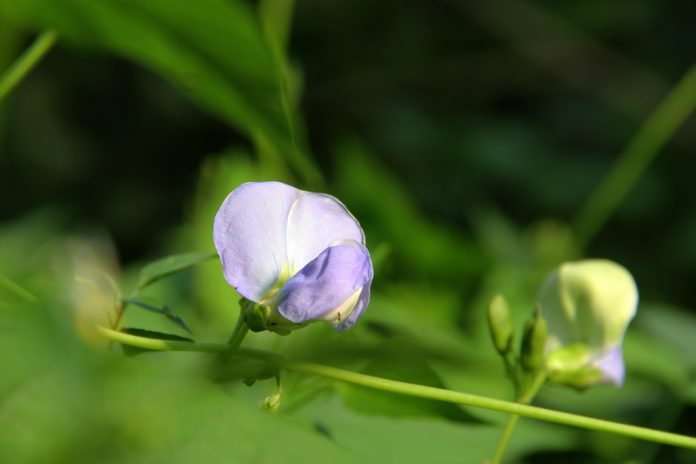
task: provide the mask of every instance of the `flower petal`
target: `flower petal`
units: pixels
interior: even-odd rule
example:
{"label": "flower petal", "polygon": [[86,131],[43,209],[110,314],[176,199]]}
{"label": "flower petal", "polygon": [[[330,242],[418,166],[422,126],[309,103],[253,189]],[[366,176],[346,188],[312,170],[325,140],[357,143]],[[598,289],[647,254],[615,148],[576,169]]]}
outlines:
{"label": "flower petal", "polygon": [[541,289],[539,300],[544,318],[548,321],[550,340],[556,338],[562,346],[578,341],[586,343],[592,351],[599,350],[603,351],[621,343],[625,330],[635,314],[638,301],[637,287],[630,273],[623,267],[613,262],[606,260],[591,259],[563,264],[548,278]]}
{"label": "flower petal", "polygon": [[215,219],[214,228],[214,242],[220,256],[226,280],[246,298],[258,302],[271,296],[270,290],[279,282],[296,273],[328,247],[343,240],[354,240],[364,245],[364,236],[359,224],[340,201],[330,195],[306,192],[279,182],[245,183],[232,192],[224,201]]}
{"label": "flower petal", "polygon": [[[355,241],[347,241],[325,249],[282,287],[278,295],[278,312],[284,317],[294,323],[302,323],[314,320],[325,319],[330,316],[332,323],[337,330],[345,330],[354,324],[362,313],[369,300],[369,288],[373,275],[372,265],[368,250],[361,244]],[[346,307],[340,307],[347,303],[351,303]],[[339,314],[335,311],[344,311]]]}
{"label": "flower petal", "polygon": [[342,203],[334,197],[326,194],[302,192],[289,213],[287,229],[288,259],[290,266],[290,275],[293,275],[318,256],[325,249],[341,240],[353,240],[361,244],[365,243],[364,235],[359,224]]}
{"label": "flower petal", "polygon": [[621,387],[623,385],[625,374],[625,369],[621,347],[619,346],[607,351],[593,361],[592,364],[593,365],[601,370],[605,381],[611,383],[617,387]]}
{"label": "flower petal", "polygon": [[214,220],[214,242],[222,263],[224,276],[228,283],[238,290],[241,295],[252,301],[259,302],[287,270],[287,223],[292,207],[302,192],[294,187],[277,182],[244,183],[229,194],[223,203]]}
{"label": "flower petal", "polygon": [[342,321],[334,325],[334,328],[338,331],[345,331],[354,325],[362,314],[369,303],[370,297],[370,285],[366,284],[362,289],[358,300],[349,316]]}

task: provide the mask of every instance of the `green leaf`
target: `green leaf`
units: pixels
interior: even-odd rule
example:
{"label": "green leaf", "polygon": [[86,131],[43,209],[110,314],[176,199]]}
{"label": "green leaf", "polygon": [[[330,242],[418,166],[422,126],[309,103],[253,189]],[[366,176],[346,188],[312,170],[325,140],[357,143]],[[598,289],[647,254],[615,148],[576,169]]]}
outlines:
{"label": "green leaf", "polygon": [[475,276],[481,273],[483,262],[479,251],[470,239],[452,228],[426,217],[416,208],[409,187],[396,177],[358,142],[354,140],[347,140],[338,144],[335,155],[336,161],[336,192],[354,214],[363,221],[366,233],[371,243],[390,242],[393,252],[390,257],[390,265],[397,268],[401,277],[418,276],[429,279],[438,278],[442,281],[456,281],[459,286],[467,280],[467,276]]}
{"label": "green leaf", "polygon": [[692,405],[696,405],[696,382],[690,384],[688,388],[686,390],[684,396],[684,400],[688,403]]}
{"label": "green leaf", "polygon": [[[480,463],[489,461],[502,432],[500,426],[469,425],[425,418],[406,418],[368,417],[348,409],[332,395],[318,399],[304,408],[296,414],[303,418],[315,421],[315,427],[334,439],[339,446],[360,456],[362,462],[375,463],[421,464],[426,463],[450,464],[461,463]],[[521,420],[518,424],[511,438],[506,454],[506,462],[521,462],[524,455],[537,451],[558,451],[572,449],[576,444],[577,430],[536,421]],[[506,418],[501,413],[496,416],[501,422]]]}
{"label": "green leaf", "polygon": [[164,258],[151,263],[145,266],[141,271],[138,284],[138,288],[141,290],[151,284],[168,276],[199,264],[210,259],[214,258],[218,255],[214,253],[187,253],[185,254],[175,255]]}
{"label": "green leaf", "polygon": [[217,368],[212,377],[214,381],[223,384],[236,383],[243,380],[247,385],[252,385],[258,380],[263,380],[271,378],[278,375],[278,366],[270,363],[264,360],[252,358],[248,356],[236,355],[233,353],[228,356],[227,362],[223,365]]}
{"label": "green leaf", "polygon": [[634,375],[647,378],[658,382],[678,395],[687,385],[689,381],[689,359],[692,352],[684,357],[675,346],[667,343],[663,340],[641,329],[630,330],[630,327],[624,339],[623,350],[627,373],[626,384]]}
{"label": "green leaf", "polygon": [[163,316],[188,332],[193,333],[183,320],[182,318],[173,314],[171,310],[166,306],[160,307],[151,305],[140,300],[136,299],[126,299],[125,302],[132,305],[145,310],[159,314]]}
{"label": "green leaf", "polygon": [[317,172],[308,160],[306,147],[299,146],[296,122],[287,107],[284,74],[264,33],[258,14],[247,2],[239,0],[201,0],[194,2],[183,0],[61,0],[0,0],[0,16],[33,26],[53,28],[59,33],[60,43],[115,54],[133,61],[163,76],[177,86],[201,107],[246,133],[253,140],[266,139],[311,181],[317,180]]}
{"label": "green leaf", "polygon": [[0,273],[0,297],[2,297],[3,293],[9,294],[15,297],[17,297],[23,301],[31,302],[35,302],[38,300],[37,297],[17,283]]}
{"label": "green leaf", "polygon": [[55,315],[62,307],[59,301],[54,308],[42,300],[45,311],[16,311],[13,331],[0,337],[0,359],[0,461],[4,464],[64,462],[79,463],[93,462],[98,455],[100,462],[157,463],[230,463],[281,464],[323,462],[342,464],[364,462],[315,431],[308,421],[260,411],[257,401],[245,401],[244,394],[268,395],[262,384],[251,389],[242,385],[221,387],[211,382],[204,373],[209,358],[188,357],[182,354],[158,355],[155,362],[139,362],[86,346],[64,327],[64,321],[46,316],[50,310]]}
{"label": "green leaf", "polygon": [[[341,392],[347,406],[355,411],[368,415],[374,415],[392,417],[441,417],[455,422],[472,423],[480,423],[481,421],[457,405],[421,398],[403,396],[368,388],[351,385],[345,385],[341,387]],[[399,344],[393,356],[377,358],[361,371],[366,374],[439,388],[446,388],[438,375],[429,365],[427,361],[422,355]]]}
{"label": "green leaf", "polygon": [[[194,342],[194,340],[189,338],[183,337],[178,335],[136,328],[125,328],[121,330],[124,334],[125,333],[142,337],[163,340],[179,341]],[[150,352],[152,350],[126,345],[122,345],[123,350],[125,355],[130,356]]]}
{"label": "green leaf", "polygon": [[696,369],[696,359],[693,355],[696,351],[696,339],[694,335],[696,331],[696,319],[692,311],[660,303],[650,302],[641,303],[636,319],[635,324],[650,335],[661,340],[675,349],[675,353],[692,369]]}

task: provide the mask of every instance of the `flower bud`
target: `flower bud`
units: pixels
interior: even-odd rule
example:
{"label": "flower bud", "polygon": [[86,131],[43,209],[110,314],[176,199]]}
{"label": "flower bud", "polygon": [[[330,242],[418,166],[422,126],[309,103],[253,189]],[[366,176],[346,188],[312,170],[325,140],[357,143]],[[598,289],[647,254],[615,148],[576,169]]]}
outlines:
{"label": "flower bud", "polygon": [[271,412],[276,412],[280,406],[281,402],[281,393],[275,393],[277,394],[270,395],[265,398],[262,403],[262,407],[267,410]]}
{"label": "flower bud", "polygon": [[497,294],[492,300],[488,308],[488,324],[493,342],[498,353],[504,356],[512,350],[513,332],[513,328],[506,299],[503,295]]}
{"label": "flower bud", "polygon": [[624,267],[607,260],[586,260],[563,264],[547,278],[539,294],[540,309],[548,324],[549,336],[546,345],[546,364],[550,380],[583,389],[600,383],[611,383],[617,386],[623,385],[624,369],[621,347],[625,330],[635,314],[638,298],[638,292],[634,279]]}
{"label": "flower bud", "polygon": [[548,330],[547,323],[541,315],[540,311],[536,310],[530,319],[526,323],[522,341],[521,356],[520,361],[524,370],[530,372],[537,372],[543,368],[545,359],[545,349],[547,341]]}
{"label": "flower bud", "polygon": [[286,335],[290,334],[292,330],[303,327],[307,324],[296,324],[286,319],[270,306],[266,304],[250,302],[247,301],[247,308],[244,313],[245,321],[251,331],[256,332],[267,330],[274,332],[280,335]]}

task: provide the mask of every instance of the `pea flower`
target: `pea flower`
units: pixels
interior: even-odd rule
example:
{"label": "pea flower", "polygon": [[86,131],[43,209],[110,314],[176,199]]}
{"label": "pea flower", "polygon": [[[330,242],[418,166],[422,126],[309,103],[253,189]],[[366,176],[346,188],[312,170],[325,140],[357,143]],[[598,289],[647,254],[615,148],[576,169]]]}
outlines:
{"label": "pea flower", "polygon": [[546,344],[546,364],[550,380],[580,388],[584,388],[601,383],[610,383],[618,387],[623,384],[625,373],[622,352],[623,337],[626,329],[635,314],[638,301],[638,292],[634,279],[625,268],[609,260],[585,260],[576,262],[564,263],[547,278],[540,291],[539,302],[541,311],[548,324],[548,336]]}
{"label": "pea flower", "polygon": [[303,191],[279,182],[244,183],[229,194],[215,217],[214,226],[214,242],[222,263],[224,277],[244,298],[255,304],[253,314],[247,313],[247,320],[254,331],[266,329],[285,334],[310,322],[320,320],[328,322],[339,332],[354,326],[369,302],[373,268],[363,232],[358,222],[340,201],[330,195]]}

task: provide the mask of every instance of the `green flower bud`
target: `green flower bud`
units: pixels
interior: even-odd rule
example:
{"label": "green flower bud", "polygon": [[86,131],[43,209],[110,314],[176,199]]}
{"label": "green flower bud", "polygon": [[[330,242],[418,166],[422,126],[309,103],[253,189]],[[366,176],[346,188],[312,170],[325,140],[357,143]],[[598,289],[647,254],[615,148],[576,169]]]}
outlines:
{"label": "green flower bud", "polygon": [[492,300],[488,308],[488,323],[492,339],[496,349],[501,355],[505,356],[512,349],[513,333],[513,326],[511,321],[507,302],[503,295],[497,294]]}
{"label": "green flower bud", "polygon": [[625,330],[635,314],[638,298],[638,292],[634,279],[624,267],[607,260],[586,260],[576,262],[564,263],[548,277],[540,292],[539,299],[540,307],[549,328],[549,336],[546,344],[547,366],[550,380],[582,388],[599,383],[612,383],[618,387],[623,383],[624,371],[621,348]]}
{"label": "green flower bud", "polygon": [[248,306],[244,313],[245,320],[250,330],[254,332],[260,332],[266,330],[272,331],[280,335],[289,335],[291,331],[305,326],[307,324],[297,324],[290,321],[281,316],[278,312],[273,310],[269,305],[261,303],[256,303],[246,300]]}
{"label": "green flower bud", "polygon": [[276,412],[280,406],[281,402],[281,393],[276,393],[265,398],[262,403],[263,408],[271,412]]}
{"label": "green flower bud", "polygon": [[524,370],[530,372],[537,372],[544,367],[545,361],[545,350],[547,341],[548,331],[547,323],[542,316],[540,311],[536,310],[526,324],[522,341],[521,356],[520,361]]}

